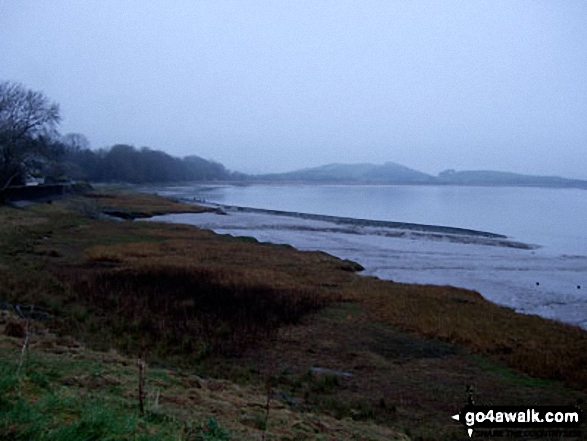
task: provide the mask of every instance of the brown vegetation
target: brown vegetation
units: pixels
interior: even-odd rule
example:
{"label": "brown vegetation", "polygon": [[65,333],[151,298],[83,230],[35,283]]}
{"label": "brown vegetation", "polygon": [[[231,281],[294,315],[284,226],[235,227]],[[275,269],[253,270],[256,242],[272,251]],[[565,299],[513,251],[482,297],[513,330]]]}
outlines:
{"label": "brown vegetation", "polygon": [[372,319],[395,325],[404,330],[413,331],[425,336],[465,346],[472,352],[488,355],[526,373],[536,377],[563,381],[573,387],[587,391],[587,332],[577,327],[549,320],[536,316],[518,314],[510,308],[501,307],[486,300],[478,293],[452,287],[394,284],[371,278],[367,278],[346,287],[344,293],[365,304],[372,313]]}
{"label": "brown vegetation", "polygon": [[105,191],[101,192],[86,193],[85,197],[89,199],[94,200],[101,205],[100,210],[106,213],[113,213],[118,215],[118,217],[137,218],[143,218],[168,213],[199,213],[211,210],[206,207],[175,202],[171,200],[149,194],[112,192]]}
{"label": "brown vegetation", "polygon": [[94,246],[86,249],[85,256],[90,263],[110,262],[122,266],[141,267],[145,265],[155,268],[160,266],[188,268],[192,271],[204,269],[209,276],[215,273],[217,279],[229,276],[246,286],[263,285],[292,291],[313,292],[316,297],[331,300],[333,295],[340,300],[351,300],[364,305],[369,312],[369,320],[388,324],[428,337],[463,345],[473,352],[488,355],[526,373],[540,378],[562,380],[572,387],[587,390],[587,333],[579,328],[534,316],[517,314],[512,309],[495,305],[473,291],[451,287],[400,284],[362,276],[344,270],[348,264],[323,253],[304,253],[282,246],[258,244],[253,241],[221,236],[187,226],[153,224],[150,231],[156,241]]}
{"label": "brown vegetation", "polygon": [[[178,366],[197,366],[197,371],[246,383],[265,383],[268,376],[276,376],[274,403],[286,403],[293,410],[322,411],[339,418],[365,419],[394,427],[405,425],[417,439],[448,439],[463,428],[438,429],[447,425],[447,415],[464,404],[466,384],[475,383],[481,396],[504,403],[572,404],[564,400],[584,398],[587,390],[587,333],[581,329],[537,317],[521,315],[487,301],[475,292],[449,287],[400,284],[354,274],[349,263],[320,252],[301,252],[287,246],[258,243],[254,238],[225,236],[185,225],[100,220],[94,214],[113,207],[130,212],[150,213],[164,211],[167,201],[146,195],[101,194],[92,198],[78,197],[50,205],[45,204],[18,211],[0,206],[0,301],[33,303],[45,307],[53,319],[46,324],[61,335],[73,335],[91,347],[105,351],[115,348],[134,356],[143,352],[149,361]],[[324,366],[336,372],[350,372],[354,377],[309,374],[311,366]],[[533,377],[560,381],[575,390],[564,389],[560,383],[544,382]],[[198,210],[178,203],[173,211]]]}
{"label": "brown vegetation", "polygon": [[244,273],[160,265],[121,269],[107,269],[71,267],[61,267],[54,270],[60,279],[69,285],[84,303],[103,319],[100,329],[107,329],[116,334],[127,334],[133,337],[126,341],[125,351],[167,355],[171,354],[198,357],[211,353],[240,352],[256,341],[267,337],[281,326],[296,323],[303,315],[316,310],[337,299],[334,295],[328,299],[311,290],[275,288],[266,283],[249,282]]}

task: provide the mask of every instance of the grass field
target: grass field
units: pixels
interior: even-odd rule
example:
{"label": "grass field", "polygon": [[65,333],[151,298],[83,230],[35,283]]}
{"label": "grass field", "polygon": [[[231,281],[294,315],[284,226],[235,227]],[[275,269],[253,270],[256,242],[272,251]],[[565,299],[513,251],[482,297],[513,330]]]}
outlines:
{"label": "grass field", "polygon": [[[353,264],[319,252],[301,252],[286,246],[260,243],[250,238],[219,235],[190,226],[124,221],[104,218],[104,212],[131,219],[160,213],[204,210],[149,195],[103,192],[23,208],[0,207],[0,300],[6,308],[1,322],[0,367],[1,409],[0,429],[15,439],[58,439],[65,432],[72,439],[368,439],[461,440],[465,430],[449,418],[467,402],[466,386],[474,387],[477,404],[575,404],[587,398],[587,333],[579,328],[515,312],[486,301],[475,292],[449,287],[400,284],[357,275]],[[148,363],[145,386],[149,412],[138,411],[138,356]],[[42,321],[19,318],[10,307],[27,303],[43,309]],[[27,322],[31,339],[23,352]]]}

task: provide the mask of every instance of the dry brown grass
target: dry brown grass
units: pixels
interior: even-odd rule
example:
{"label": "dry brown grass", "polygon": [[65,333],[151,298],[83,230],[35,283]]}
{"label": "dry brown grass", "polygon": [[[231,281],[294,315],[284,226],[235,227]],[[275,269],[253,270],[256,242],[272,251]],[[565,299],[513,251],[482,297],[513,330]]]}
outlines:
{"label": "dry brown grass", "polygon": [[[351,272],[345,262],[321,252],[301,252],[286,246],[255,243],[247,238],[240,239],[219,235],[190,226],[135,222],[96,222],[85,225],[77,231],[69,229],[62,232],[62,237],[68,237],[76,242],[64,241],[59,253],[70,257],[69,262],[79,264],[81,257],[87,264],[100,265],[106,264],[129,269],[168,267],[230,275],[246,286],[270,286],[277,290],[311,291],[325,298],[335,295],[344,300],[351,300],[364,304],[370,312],[370,320],[386,323],[432,338],[457,343],[476,353],[489,355],[504,362],[509,366],[538,377],[563,380],[568,384],[583,390],[587,389],[587,333],[581,329],[537,317],[518,314],[511,310],[488,302],[475,292],[448,287],[399,284],[360,276]],[[162,200],[149,195],[137,195],[137,204],[147,206],[151,200],[155,206]],[[124,195],[116,198],[121,207],[133,199],[134,195]],[[179,204],[178,211],[186,211],[186,206]]]}
{"label": "dry brown grass", "polygon": [[103,192],[94,192],[88,193],[83,196],[100,204],[103,211],[119,211],[127,213],[133,217],[148,217],[161,214],[170,213],[198,213],[210,211],[210,208],[201,206],[181,203],[177,202],[154,195],[137,193],[132,193],[110,192],[107,191]]}
{"label": "dry brown grass", "polygon": [[137,222],[130,225],[126,223],[112,225],[101,224],[109,228],[100,234],[111,235],[113,229],[120,230],[125,229],[126,236],[141,234],[149,237],[137,237],[137,240],[95,245],[84,248],[84,260],[91,263],[116,262],[122,267],[158,266],[162,265],[186,268],[203,268],[226,272],[238,272],[252,284],[265,283],[276,287],[301,289],[312,288],[328,294],[334,291],[340,291],[341,284],[349,282],[357,278],[351,271],[348,263],[322,252],[301,252],[288,246],[258,243],[250,238],[219,235],[212,232],[185,225]]}
{"label": "dry brown grass", "polygon": [[[190,329],[195,337],[183,347],[194,348],[198,339],[209,343],[242,329],[248,318],[231,330],[222,314],[222,306],[236,304],[233,295],[247,301],[253,318],[260,317],[261,326],[242,342],[232,339],[231,346],[249,347],[252,341],[266,352],[275,351],[284,368],[293,365],[306,369],[314,363],[329,362],[332,367],[342,370],[350,368],[369,376],[360,386],[366,395],[379,390],[390,375],[408,379],[419,368],[421,376],[410,387],[417,395],[400,413],[408,414],[422,404],[437,407],[438,424],[443,424],[448,402],[443,389],[432,400],[424,392],[440,381],[453,381],[449,402],[456,403],[475,359],[468,352],[489,356],[495,361],[540,378],[561,380],[575,389],[586,391],[587,333],[580,329],[537,317],[523,315],[488,302],[475,292],[449,287],[398,284],[352,273],[349,263],[320,252],[301,252],[286,246],[256,243],[250,238],[232,238],[184,225],[96,220],[75,209],[82,198],[17,211],[0,208],[0,243],[0,297],[38,303],[50,309],[57,316],[53,326],[63,332],[88,337],[86,344],[104,349],[119,347],[135,353],[138,337],[147,327],[152,336],[143,344],[149,344],[162,335],[159,355],[163,360],[170,351],[168,343],[175,345],[173,363],[181,358],[182,333]],[[267,306],[257,301],[270,296],[279,305],[294,309],[300,294],[320,306],[341,300],[363,311],[359,320],[331,334],[303,326],[295,328],[304,336],[290,343],[274,338],[276,327],[279,335],[288,320],[273,322],[265,329],[260,312]],[[399,374],[401,363],[382,361],[385,354],[411,347],[435,348],[438,340],[455,343],[461,348],[458,357],[440,356],[433,359],[417,359]],[[198,313],[215,304],[213,296],[204,301],[187,295],[192,288],[206,286],[209,293],[222,292],[221,299],[234,299],[216,304],[216,335],[206,336]],[[371,331],[373,325],[404,331],[402,338],[409,343],[396,345],[382,340],[388,334]],[[172,321],[180,315],[182,303],[194,312],[194,320]],[[526,379],[526,392],[536,389],[536,400],[545,398],[539,384]],[[407,403],[395,384],[387,386],[386,394]],[[228,372],[242,362],[238,360],[233,362],[220,361],[221,371]],[[464,366],[456,381],[450,379],[450,371]],[[483,384],[483,366],[475,368],[475,377]],[[177,277],[185,278],[183,291],[175,288]],[[140,194],[141,204],[148,204],[149,196]],[[422,335],[431,346],[417,343]],[[362,334],[350,338],[344,336],[355,331]],[[52,272],[65,284],[52,280]],[[140,322],[151,313],[152,321]],[[306,345],[294,356],[295,347]],[[163,299],[169,295],[179,303]],[[378,347],[373,354],[368,345]],[[250,360],[264,358],[259,353]],[[156,314],[165,312],[163,320]]]}
{"label": "dry brown grass", "polygon": [[365,305],[371,313],[370,319],[388,324],[432,338],[457,343],[476,353],[489,355],[504,362],[509,366],[541,378],[564,380],[570,386],[587,389],[587,333],[578,328],[538,317],[519,314],[510,309],[493,304],[477,293],[468,290],[446,287],[401,284],[362,277],[344,270],[344,263],[323,253],[305,253],[283,247],[251,243],[227,238],[186,226],[168,226],[153,224],[151,234],[161,240],[157,242],[141,242],[123,245],[95,246],[86,250],[86,258],[92,262],[116,262],[120,265],[134,267],[144,265],[154,266],[169,265],[187,268],[205,268],[211,271],[238,271],[239,277],[251,284],[265,283],[280,289],[310,289],[327,296],[335,291],[342,299],[356,301]]}
{"label": "dry brown grass", "polygon": [[[206,379],[186,371],[159,368],[147,365],[145,375],[145,405],[148,417],[143,419],[134,435],[114,433],[110,439],[163,439],[184,440],[203,439],[197,427],[213,416],[229,434],[231,440],[260,440],[263,433],[259,426],[262,419],[266,398],[264,388],[253,385],[237,385],[229,381],[218,379]],[[114,351],[106,353],[93,351],[78,342],[61,338],[49,332],[33,334],[27,367],[35,374],[29,375],[37,382],[26,391],[31,401],[42,401],[43,393],[51,396],[51,403],[56,404],[49,417],[52,426],[41,429],[52,429],[76,422],[79,410],[71,405],[74,397],[79,397],[80,402],[97,401],[100,405],[111,407],[122,414],[131,414],[136,407],[137,385],[136,358],[124,356]],[[408,437],[398,430],[366,421],[341,420],[321,414],[292,411],[283,401],[273,400],[265,431],[267,440],[296,441],[330,440],[409,441]],[[4,364],[18,359],[22,339],[6,336],[2,331],[3,319],[0,315],[0,359]],[[27,424],[17,420],[10,428],[11,434],[2,433],[4,439],[30,439],[17,431]],[[91,426],[85,439],[98,439]],[[21,383],[32,383],[29,377]],[[69,401],[59,399],[66,396]]]}
{"label": "dry brown grass", "polygon": [[504,362],[509,366],[540,378],[563,380],[570,386],[587,390],[587,332],[577,327],[534,316],[519,314],[509,308],[501,307],[486,300],[477,292],[446,286],[412,285],[387,282],[372,278],[366,278],[345,286],[343,293],[368,306],[372,319],[395,325],[404,330],[413,331],[429,337],[463,345],[473,352],[489,355]]}
{"label": "dry brown grass", "polygon": [[276,287],[266,282],[252,281],[243,273],[167,265],[156,265],[114,269],[67,267],[57,267],[53,270],[64,283],[68,284],[88,308],[95,309],[94,314],[105,318],[101,328],[103,333],[108,330],[116,334],[126,334],[131,337],[124,342],[130,345],[123,348],[126,352],[165,356],[172,354],[192,359],[211,353],[239,353],[250,345],[273,334],[281,326],[297,323],[302,316],[337,300],[336,296],[319,295],[314,290]]}

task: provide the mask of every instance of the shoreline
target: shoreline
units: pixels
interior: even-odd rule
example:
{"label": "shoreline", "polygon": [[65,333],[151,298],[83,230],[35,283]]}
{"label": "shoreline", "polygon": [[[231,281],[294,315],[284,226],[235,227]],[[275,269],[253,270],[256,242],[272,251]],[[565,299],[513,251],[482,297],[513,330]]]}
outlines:
{"label": "shoreline", "polygon": [[[527,250],[440,241],[431,232],[424,241],[419,231],[408,231],[402,236],[381,236],[382,227],[349,225],[261,213],[229,212],[225,215],[201,209],[154,196],[96,193],[18,211],[6,206],[1,213],[8,234],[2,235],[4,275],[12,289],[6,292],[8,303],[42,304],[60,320],[46,322],[57,338],[40,331],[43,342],[30,341],[39,361],[32,367],[50,380],[50,388],[39,389],[30,378],[23,385],[34,388],[31,405],[44,400],[47,391],[67,384],[76,395],[53,426],[71,425],[71,415],[97,383],[85,374],[88,362],[74,362],[84,350],[103,365],[91,366],[105,373],[98,386],[118,385],[124,389],[106,388],[103,402],[114,401],[126,409],[136,409],[136,375],[120,371],[117,360],[127,366],[138,353],[149,365],[146,387],[163,386],[161,414],[185,429],[186,423],[175,416],[197,421],[212,413],[222,424],[232,420],[236,438],[247,438],[242,429],[259,436],[254,417],[266,408],[267,382],[271,381],[275,392],[268,434],[297,433],[303,414],[313,414],[307,437],[314,439],[319,430],[334,435],[332,423],[316,425],[333,411],[331,403],[346,403],[336,417],[349,422],[361,435],[381,424],[413,433],[413,438],[442,439],[455,437],[460,427],[446,431],[447,403],[461,403],[465,384],[474,384],[481,400],[509,403],[519,400],[548,404],[583,399],[587,382],[583,355],[587,347],[587,333],[578,327],[520,314],[482,298],[480,293],[444,286],[398,283],[356,274],[358,267],[332,255],[375,252],[363,255],[376,273],[378,263],[395,263],[424,275],[444,268],[433,268],[436,257],[445,266],[453,251],[467,252],[466,263],[478,256],[505,255],[529,256]],[[104,220],[100,214],[114,208],[122,213],[142,214],[179,213],[168,218],[184,224],[212,225],[220,234],[187,225]],[[15,360],[5,371],[15,373],[23,337],[11,333],[6,360]],[[244,233],[264,241],[293,243],[298,248],[260,243],[252,237],[231,237],[224,233],[240,235]],[[9,405],[22,407],[17,388],[8,395]],[[15,413],[12,433],[28,429]],[[59,379],[49,373],[57,366],[66,370]],[[169,384],[159,384],[157,378],[171,375]],[[281,409],[287,414],[287,421],[273,413]],[[238,396],[227,395],[234,382]],[[354,421],[353,415],[364,415],[366,422]],[[427,414],[426,427],[422,430],[422,414]],[[16,317],[23,330],[29,323]],[[128,402],[116,401],[122,391]],[[244,406],[252,411],[246,415],[238,410]],[[309,248],[327,252],[302,252]],[[165,366],[167,374],[154,370]]]}
{"label": "shoreline", "polygon": [[365,268],[362,274],[396,282],[460,287],[476,291],[491,302],[512,308],[518,312],[561,321],[587,329],[587,302],[578,286],[587,284],[583,277],[587,272],[587,257],[550,256],[537,247],[497,237],[487,237],[483,232],[464,234],[448,233],[459,229],[430,226],[432,231],[425,228],[429,226],[413,224],[416,229],[400,228],[401,223],[345,218],[214,204],[206,204],[218,209],[214,212],[191,214],[172,214],[154,217],[147,220],[189,224],[220,233],[251,237],[261,242],[288,244],[300,250],[311,251],[322,251],[340,258],[355,261]]}
{"label": "shoreline", "polygon": [[[552,254],[587,255],[587,250],[584,245],[587,232],[581,220],[587,215],[584,198],[577,192],[563,194],[558,191],[517,190],[512,192],[496,189],[483,190],[472,187],[437,190],[409,186],[405,189],[395,186],[365,185],[307,186],[303,185],[287,186],[283,189],[270,185],[244,185],[216,184],[173,187],[151,187],[142,190],[183,201],[231,207],[242,207],[246,210],[259,209],[272,210],[275,214],[286,215],[297,212],[323,215],[320,219],[336,220],[343,217],[354,223],[364,223],[387,222],[387,226],[410,228],[411,231],[437,229],[440,234],[450,232],[467,234],[467,230],[504,236],[513,241],[528,244],[533,250],[539,247]],[[304,214],[291,214],[298,217]]]}
{"label": "shoreline", "polygon": [[272,215],[285,216],[298,218],[331,222],[338,224],[344,224],[362,226],[367,226],[382,227],[396,229],[452,234],[476,236],[494,238],[506,239],[508,236],[484,231],[438,225],[432,225],[413,223],[387,221],[357,218],[338,216],[316,214],[300,212],[296,212],[229,205],[215,204],[225,210],[255,213],[264,213]]}
{"label": "shoreline", "polygon": [[230,205],[199,201],[186,198],[173,198],[177,201],[211,208],[216,210],[216,214],[243,213],[257,214],[329,223],[344,226],[339,229],[330,228],[329,231],[353,234],[360,234],[364,233],[390,237],[402,237],[444,240],[457,243],[465,243],[530,250],[535,250],[541,248],[541,246],[513,240],[504,235],[485,231],[439,225],[435,225],[367,219],[299,212]]}
{"label": "shoreline", "polygon": [[[533,188],[550,190],[563,189],[561,190],[570,189],[587,190],[587,186],[559,185],[541,185],[517,183],[505,183],[501,184],[495,183],[459,183],[437,182],[390,182],[368,181],[344,180],[323,180],[319,181],[305,180],[262,180],[247,179],[243,180],[235,180],[189,181],[162,183],[153,183],[152,186],[157,188],[170,187],[181,187],[208,186],[214,187],[221,186],[256,186],[260,185],[277,186],[289,186],[293,185],[306,186],[376,186],[393,187],[397,186],[402,187],[408,186],[429,187],[463,187],[486,188]],[[146,188],[147,184],[133,184],[140,188]]]}

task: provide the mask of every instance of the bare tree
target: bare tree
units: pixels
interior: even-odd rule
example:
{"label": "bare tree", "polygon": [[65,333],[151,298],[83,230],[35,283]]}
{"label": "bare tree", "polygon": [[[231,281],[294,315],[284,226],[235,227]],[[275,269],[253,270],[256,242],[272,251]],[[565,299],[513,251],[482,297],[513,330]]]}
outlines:
{"label": "bare tree", "polygon": [[82,151],[90,149],[90,143],[86,136],[82,134],[78,133],[68,133],[62,137],[61,141],[64,145],[68,152],[78,153]]}
{"label": "bare tree", "polygon": [[52,144],[51,140],[56,134],[56,127],[60,120],[59,107],[40,92],[27,89],[20,83],[0,82],[0,194],[18,178],[22,177],[50,153]]}

